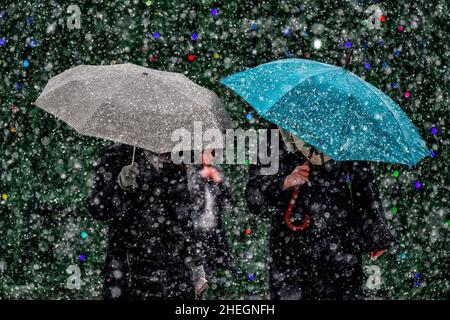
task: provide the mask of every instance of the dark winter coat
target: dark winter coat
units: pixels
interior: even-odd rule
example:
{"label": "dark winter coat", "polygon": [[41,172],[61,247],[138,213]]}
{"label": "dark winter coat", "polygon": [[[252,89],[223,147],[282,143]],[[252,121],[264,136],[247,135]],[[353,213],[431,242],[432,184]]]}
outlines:
{"label": "dark winter coat", "polygon": [[332,160],[320,166],[310,165],[309,183],[302,186],[292,212],[292,216],[297,218],[296,225],[301,225],[307,211],[312,218],[308,229],[296,232],[288,228],[283,219],[293,192],[292,189],[283,191],[282,187],[285,179],[297,166],[303,164],[306,159],[300,152],[289,153],[280,138],[280,167],[277,174],[270,176],[259,175],[259,166],[251,166],[249,170],[250,179],[245,190],[250,212],[271,217],[269,272],[271,299],[357,299],[361,297],[363,281],[362,255],[374,251],[387,248],[395,241],[387,226],[377,189],[369,163],[363,162],[336,162]]}
{"label": "dark winter coat", "polygon": [[[191,196],[191,204],[196,242],[195,248],[196,248],[195,256],[201,261],[205,270],[207,278],[210,278],[217,269],[225,269],[233,271],[233,263],[226,236],[223,226],[222,217],[231,207],[233,203],[233,194],[230,182],[218,167],[214,167],[219,173],[222,179],[221,183],[216,183],[212,181],[208,181],[199,174],[203,166],[195,165],[188,168],[188,183]],[[212,217],[206,217],[208,205],[211,212]]]}
{"label": "dark winter coat", "polygon": [[170,298],[194,299],[191,269],[189,265],[192,259],[193,227],[189,206],[190,196],[187,183],[185,166],[176,165],[170,162],[165,164],[162,169],[156,170],[145,157],[143,150],[137,148],[135,160],[141,173],[137,177],[138,188],[133,191],[126,191],[120,187],[117,180],[122,167],[131,164],[132,146],[116,144],[103,152],[95,169],[96,173],[93,184],[92,193],[87,202],[88,209],[95,219],[109,222],[108,245],[105,269],[105,298],[134,299],[147,299]]}

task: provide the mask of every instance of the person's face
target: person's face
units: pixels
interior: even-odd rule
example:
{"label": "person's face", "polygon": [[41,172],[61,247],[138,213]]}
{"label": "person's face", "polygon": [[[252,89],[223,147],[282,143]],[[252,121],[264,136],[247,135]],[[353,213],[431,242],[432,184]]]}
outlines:
{"label": "person's face", "polygon": [[202,164],[206,165],[210,165],[212,162],[214,158],[215,154],[215,150],[213,149],[205,149],[202,154]]}
{"label": "person's face", "polygon": [[[295,145],[298,150],[300,150],[305,157],[308,157],[312,146],[305,142],[299,138],[293,135],[292,136]],[[310,160],[310,162],[314,165],[320,165],[330,160],[331,160],[331,158],[322,152],[316,149],[313,154]]]}

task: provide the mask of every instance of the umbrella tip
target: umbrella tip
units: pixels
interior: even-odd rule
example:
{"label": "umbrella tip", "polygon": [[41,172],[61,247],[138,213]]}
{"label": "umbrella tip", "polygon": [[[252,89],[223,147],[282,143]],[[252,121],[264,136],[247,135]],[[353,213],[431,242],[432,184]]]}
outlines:
{"label": "umbrella tip", "polygon": [[347,68],[348,68],[348,66],[352,63],[353,53],[353,51],[355,50],[351,49],[346,59],[346,62],[344,67]]}

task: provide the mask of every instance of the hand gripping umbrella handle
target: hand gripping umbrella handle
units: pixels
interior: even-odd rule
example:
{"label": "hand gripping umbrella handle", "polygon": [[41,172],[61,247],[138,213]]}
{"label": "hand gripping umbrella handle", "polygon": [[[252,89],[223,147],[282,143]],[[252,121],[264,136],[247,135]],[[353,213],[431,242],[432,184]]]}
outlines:
{"label": "hand gripping umbrella handle", "polygon": [[[294,190],[287,210],[284,217],[287,227],[293,231],[297,232],[300,231],[304,230],[308,228],[310,224],[310,217],[309,213],[306,213],[306,214],[303,224],[302,224],[298,226],[294,225],[291,221],[292,210],[295,204],[297,199],[300,186],[297,186]],[[311,158],[314,152],[314,147],[312,147],[310,151],[309,155],[305,163],[309,165],[310,161]]]}

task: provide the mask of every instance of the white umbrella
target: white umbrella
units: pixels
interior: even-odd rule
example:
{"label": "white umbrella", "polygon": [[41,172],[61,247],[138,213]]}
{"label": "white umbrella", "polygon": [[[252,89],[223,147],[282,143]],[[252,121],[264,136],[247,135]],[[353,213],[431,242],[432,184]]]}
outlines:
{"label": "white umbrella", "polygon": [[158,153],[170,152],[175,143],[171,141],[172,131],[183,128],[193,133],[194,122],[199,121],[211,129],[223,130],[234,127],[220,100],[215,93],[194,83],[183,74],[155,70],[128,63],[124,64],[102,66],[86,65],[79,65],[51,78],[41,94],[35,102],[37,106],[59,118],[81,134],[110,140],[143,148]]}

